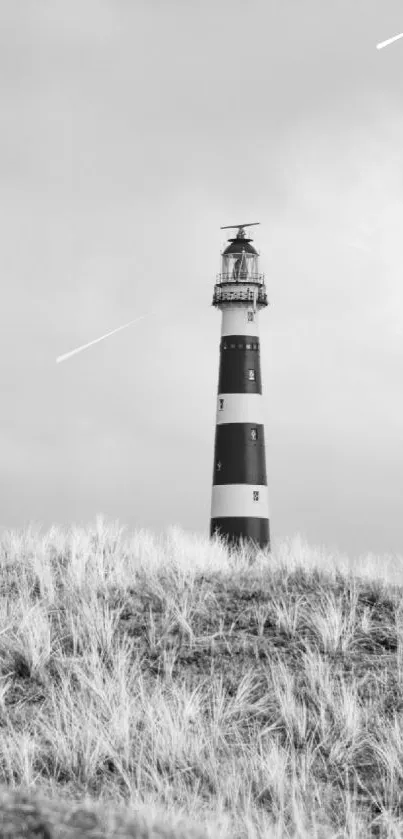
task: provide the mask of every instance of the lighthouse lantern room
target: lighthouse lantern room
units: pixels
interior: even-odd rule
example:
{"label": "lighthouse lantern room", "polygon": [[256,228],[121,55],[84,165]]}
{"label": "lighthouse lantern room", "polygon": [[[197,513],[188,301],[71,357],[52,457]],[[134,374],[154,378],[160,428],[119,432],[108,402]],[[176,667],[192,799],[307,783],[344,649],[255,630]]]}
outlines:
{"label": "lighthouse lantern room", "polygon": [[270,548],[269,510],[265,450],[261,371],[260,366],[259,311],[268,305],[264,276],[259,269],[259,256],[244,230],[253,224],[234,225],[238,235],[230,240],[221,257],[221,271],[215,284],[212,304],[222,311],[222,316],[213,473],[210,537],[219,532],[232,546],[243,542],[251,542],[260,547]]}

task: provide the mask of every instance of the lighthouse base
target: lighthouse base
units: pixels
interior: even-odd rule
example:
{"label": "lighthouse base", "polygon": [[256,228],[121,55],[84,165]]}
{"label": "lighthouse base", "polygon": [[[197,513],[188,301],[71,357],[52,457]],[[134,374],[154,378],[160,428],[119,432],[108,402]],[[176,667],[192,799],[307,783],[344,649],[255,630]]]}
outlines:
{"label": "lighthouse base", "polygon": [[239,545],[241,541],[247,541],[255,543],[258,547],[270,549],[270,533],[269,520],[257,517],[221,517],[211,519],[210,528],[210,537],[213,537],[215,533],[228,540],[229,545],[234,546]]}

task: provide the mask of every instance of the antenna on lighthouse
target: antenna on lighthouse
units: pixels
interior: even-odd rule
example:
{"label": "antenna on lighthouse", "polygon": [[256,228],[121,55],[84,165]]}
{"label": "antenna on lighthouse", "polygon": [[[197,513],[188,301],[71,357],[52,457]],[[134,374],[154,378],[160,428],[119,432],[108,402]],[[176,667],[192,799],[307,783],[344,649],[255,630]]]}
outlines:
{"label": "antenna on lighthouse", "polygon": [[233,225],[225,226],[220,227],[220,229],[229,229],[238,228],[239,231],[243,231],[244,228],[250,226],[260,225],[260,222],[256,222],[254,223],[250,223]]}

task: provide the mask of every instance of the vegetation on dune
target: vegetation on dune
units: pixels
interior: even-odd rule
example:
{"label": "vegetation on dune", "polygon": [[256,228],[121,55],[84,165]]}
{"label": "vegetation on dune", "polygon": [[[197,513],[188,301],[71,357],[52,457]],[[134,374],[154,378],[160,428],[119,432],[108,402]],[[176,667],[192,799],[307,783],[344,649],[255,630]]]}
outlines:
{"label": "vegetation on dune", "polygon": [[400,837],[403,823],[403,656],[403,619],[398,572],[376,557],[361,558],[352,569],[344,557],[309,548],[299,537],[273,548],[272,553],[228,550],[220,541],[211,542],[172,528],[159,540],[142,530],[128,537],[123,529],[98,517],[95,526],[63,532],[55,527],[44,535],[32,526],[22,532],[3,532],[0,547],[0,837],[66,837],[178,837],[222,839],[293,837]]}

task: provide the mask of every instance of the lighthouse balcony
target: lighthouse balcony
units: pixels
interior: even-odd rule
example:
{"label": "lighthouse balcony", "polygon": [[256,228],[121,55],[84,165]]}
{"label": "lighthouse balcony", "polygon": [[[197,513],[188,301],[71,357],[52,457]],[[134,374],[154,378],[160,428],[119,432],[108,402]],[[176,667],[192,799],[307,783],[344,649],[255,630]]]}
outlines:
{"label": "lighthouse balcony", "polygon": [[[234,282],[227,281],[228,284],[224,287],[219,283],[215,284],[212,305],[214,306],[229,302],[235,303],[238,302],[248,302],[253,303],[255,290],[251,288],[242,288],[242,281]],[[263,282],[257,289],[256,303],[261,306],[268,306],[267,293]],[[250,277],[248,282],[251,282]]]}
{"label": "lighthouse balcony", "polygon": [[261,273],[252,273],[247,270],[244,271],[240,270],[238,274],[234,274],[234,272],[222,273],[216,275],[217,283],[253,283],[264,285],[264,279],[265,275]]}

